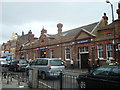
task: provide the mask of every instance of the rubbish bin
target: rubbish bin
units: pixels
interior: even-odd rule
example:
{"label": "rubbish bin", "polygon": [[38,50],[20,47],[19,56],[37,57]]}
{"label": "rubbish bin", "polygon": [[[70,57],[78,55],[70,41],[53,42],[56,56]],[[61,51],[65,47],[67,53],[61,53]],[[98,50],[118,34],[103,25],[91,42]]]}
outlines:
{"label": "rubbish bin", "polygon": [[31,88],[38,88],[38,69],[34,68],[30,68],[29,71],[28,86]]}

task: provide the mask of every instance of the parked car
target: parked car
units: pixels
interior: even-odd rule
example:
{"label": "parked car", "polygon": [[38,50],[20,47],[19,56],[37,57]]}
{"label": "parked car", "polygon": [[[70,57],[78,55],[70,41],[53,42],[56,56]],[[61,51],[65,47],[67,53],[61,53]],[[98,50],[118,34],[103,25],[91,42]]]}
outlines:
{"label": "parked car", "polygon": [[116,65],[120,65],[120,60],[117,60],[116,63]]}
{"label": "parked car", "polygon": [[84,74],[81,75],[81,74],[77,77],[77,81],[80,88],[119,88],[120,86],[120,65],[109,65],[107,66],[102,66],[96,69],[92,72]]}
{"label": "parked car", "polygon": [[63,64],[62,63],[61,59],[57,58],[37,58],[36,60],[31,63],[29,68],[37,68],[39,72],[39,77],[40,75],[42,79],[46,79],[46,77],[50,77],[55,76],[55,77],[60,75],[60,72],[64,72],[64,68],[65,68]]}
{"label": "parked car", "polygon": [[9,66],[9,70],[12,71],[25,71],[28,65],[28,61],[26,60],[12,60],[14,61],[10,62]]}
{"label": "parked car", "polygon": [[4,67],[5,66],[7,65],[7,61],[4,59],[0,59],[0,66]]}

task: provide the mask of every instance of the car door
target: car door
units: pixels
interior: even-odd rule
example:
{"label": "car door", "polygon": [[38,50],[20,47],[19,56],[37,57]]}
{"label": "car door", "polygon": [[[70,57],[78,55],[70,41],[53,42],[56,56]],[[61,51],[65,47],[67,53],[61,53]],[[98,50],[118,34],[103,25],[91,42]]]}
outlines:
{"label": "car door", "polygon": [[109,87],[114,88],[115,87],[116,88],[120,87],[120,66],[114,66],[111,71],[108,78],[110,79],[108,79]]}
{"label": "car door", "polygon": [[89,86],[89,87],[94,88],[103,88],[107,85],[108,79],[107,78],[111,69],[111,68],[106,67],[103,67],[99,68],[94,71],[90,74],[87,82],[88,82]]}

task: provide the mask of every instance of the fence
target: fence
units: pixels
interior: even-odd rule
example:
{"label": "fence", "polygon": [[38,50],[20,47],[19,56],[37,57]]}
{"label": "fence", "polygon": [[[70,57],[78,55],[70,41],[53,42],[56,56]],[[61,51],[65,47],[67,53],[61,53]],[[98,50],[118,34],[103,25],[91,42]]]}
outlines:
{"label": "fence", "polygon": [[[38,85],[38,88],[47,89],[59,90],[66,89],[74,89],[74,90],[78,89],[78,85],[76,80],[77,76],[75,76],[67,74],[63,74],[61,73],[59,77],[54,76],[52,77],[47,78],[44,80],[39,77],[38,78],[38,83],[37,81]],[[2,78],[3,80],[3,78],[6,79],[6,83],[9,84],[10,81],[11,83],[12,79],[16,79],[18,81],[18,85],[20,85],[21,82],[23,82],[27,84],[28,84],[29,80],[29,78],[27,77],[29,77],[27,72],[14,72],[6,71],[8,72],[4,72],[2,76],[4,76]]]}
{"label": "fence", "polygon": [[76,79],[78,77],[75,76],[66,74],[62,75],[62,72],[59,78],[56,77],[52,78],[48,78],[45,80],[41,80],[43,79],[39,78],[39,88],[44,88],[57,90],[68,89],[78,89],[78,85]]}

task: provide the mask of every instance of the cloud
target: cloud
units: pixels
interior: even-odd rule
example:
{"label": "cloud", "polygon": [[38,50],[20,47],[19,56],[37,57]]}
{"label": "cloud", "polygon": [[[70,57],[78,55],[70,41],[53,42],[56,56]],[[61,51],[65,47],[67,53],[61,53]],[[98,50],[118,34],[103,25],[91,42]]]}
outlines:
{"label": "cloud", "polygon": [[[49,34],[55,34],[57,33],[57,29],[56,25],[59,23],[63,23],[63,31],[69,30],[71,29],[92,23],[93,23],[100,20],[104,12],[106,12],[108,17],[109,17],[109,20],[111,20],[111,10],[110,5],[106,4],[105,1],[100,3],[98,2],[87,3],[82,0],[80,3],[76,2],[76,0],[68,3],[67,0],[63,0],[67,2],[56,2],[60,0],[55,0],[55,2],[44,2],[47,0],[39,2],[28,0],[30,1],[25,2],[22,0],[16,0],[12,2],[11,0],[9,2],[6,0],[5,1],[5,2],[0,3],[0,7],[2,7],[2,9],[0,9],[0,12],[2,12],[0,15],[0,21],[2,21],[3,27],[1,30],[2,30],[2,35],[0,35],[3,41],[8,41],[10,38],[12,34],[12,32],[15,32],[21,35],[23,30],[26,34],[30,30],[32,30],[33,34],[35,34],[36,37],[39,37],[43,26],[47,30]],[[114,5],[114,12],[115,12],[117,5],[117,3],[113,3]],[[117,16],[116,13],[115,15]],[[117,0],[113,0],[115,1]],[[98,0],[95,0],[96,1]],[[20,2],[17,2],[18,1]]]}

